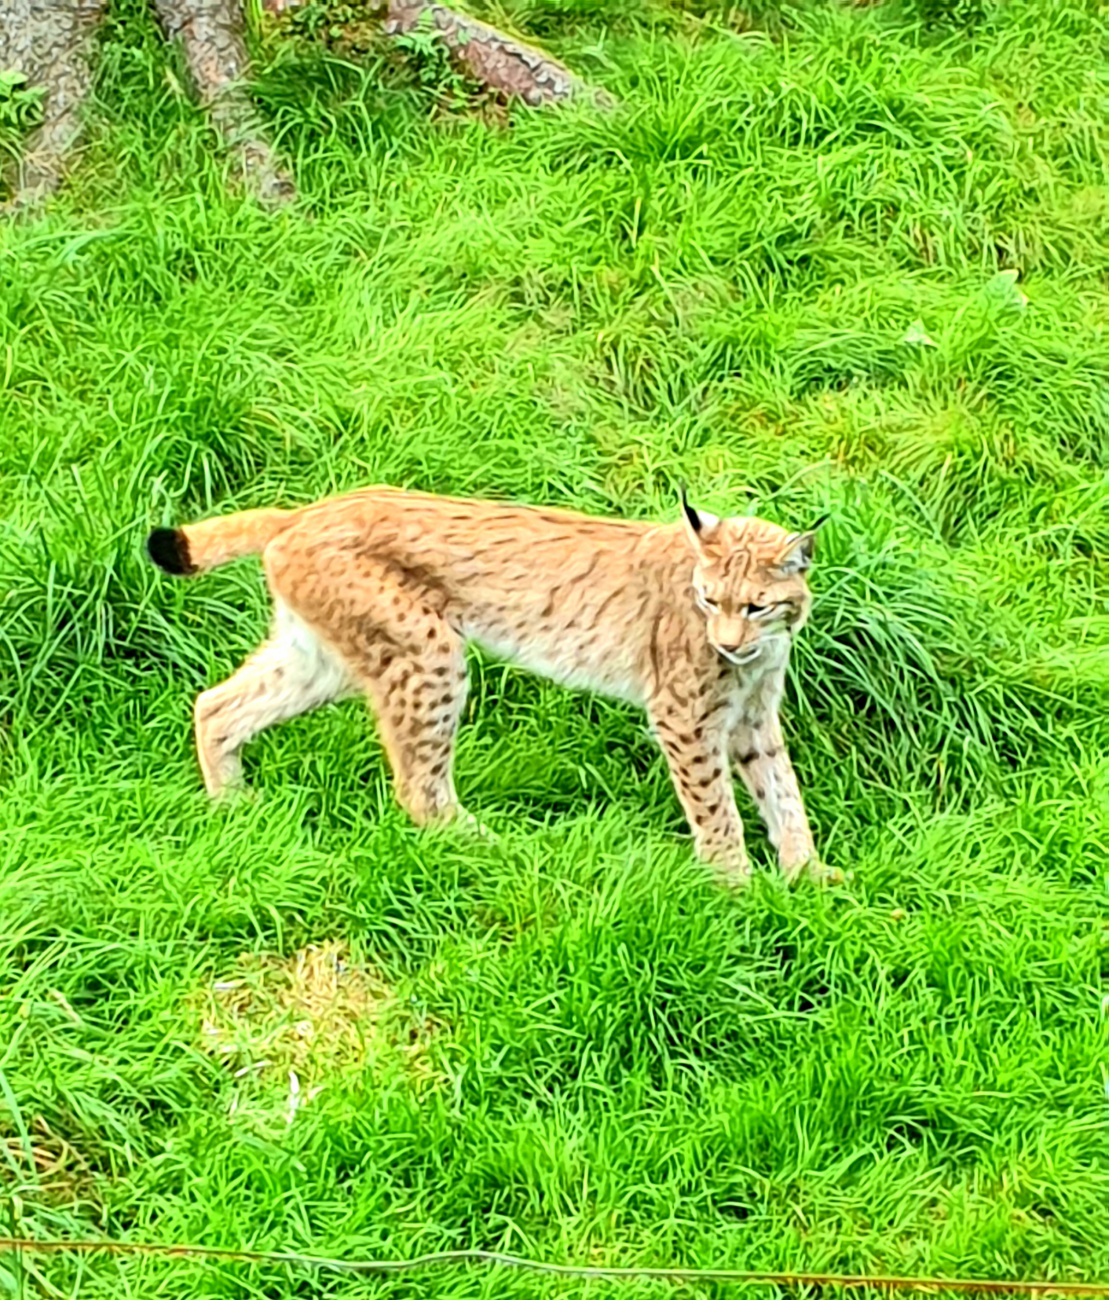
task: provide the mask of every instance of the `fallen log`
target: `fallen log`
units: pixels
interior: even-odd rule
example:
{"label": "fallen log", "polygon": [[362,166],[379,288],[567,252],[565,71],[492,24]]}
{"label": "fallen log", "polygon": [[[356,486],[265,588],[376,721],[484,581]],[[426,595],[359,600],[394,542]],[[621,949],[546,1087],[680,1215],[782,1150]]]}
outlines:
{"label": "fallen log", "polygon": [[[609,96],[591,87],[549,53],[495,27],[432,0],[388,0],[377,12],[384,35],[401,38],[421,29],[437,34],[459,68],[481,87],[510,99],[517,98],[533,106],[556,103],[585,95],[599,103],[610,103]],[[278,16],[300,6],[306,0],[262,0],[264,10]]]}
{"label": "fallen log", "polygon": [[518,98],[533,106],[558,102],[590,93],[589,88],[565,66],[537,47],[524,43],[485,23],[428,0],[391,0],[382,30],[389,36],[406,35],[425,23],[438,33],[457,62],[474,81],[509,98]]}

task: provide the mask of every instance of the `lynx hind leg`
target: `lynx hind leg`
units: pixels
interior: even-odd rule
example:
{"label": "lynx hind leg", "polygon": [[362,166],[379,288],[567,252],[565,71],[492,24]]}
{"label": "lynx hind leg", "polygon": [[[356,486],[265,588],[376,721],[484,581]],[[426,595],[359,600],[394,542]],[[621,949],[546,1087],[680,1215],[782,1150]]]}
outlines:
{"label": "lynx hind leg", "polygon": [[194,713],[197,754],[208,792],[214,799],[242,785],[241,748],[262,730],[355,692],[353,678],[338,655],[321,641],[307,625],[281,603],[277,604],[271,637],[226,681],[202,693],[196,700]]}
{"label": "lynx hind leg", "polygon": [[[271,567],[271,578],[293,605],[312,609],[313,622],[342,658],[371,706],[394,778],[397,800],[418,826],[459,821],[480,829],[459,804],[453,780],[454,743],[467,694],[465,643],[439,612],[436,592],[380,557],[345,551],[337,555],[318,551],[312,565],[282,570],[279,554]],[[345,574],[344,598],[323,604],[311,597],[332,585],[329,574],[338,569]]]}
{"label": "lynx hind leg", "polygon": [[424,632],[418,650],[399,648],[396,644],[383,642],[365,649],[358,662],[358,672],[377,718],[380,735],[393,772],[398,802],[420,827],[458,821],[479,832],[485,831],[460,805],[454,785],[453,766],[455,739],[468,692],[464,642],[438,615],[423,611],[419,620]]}

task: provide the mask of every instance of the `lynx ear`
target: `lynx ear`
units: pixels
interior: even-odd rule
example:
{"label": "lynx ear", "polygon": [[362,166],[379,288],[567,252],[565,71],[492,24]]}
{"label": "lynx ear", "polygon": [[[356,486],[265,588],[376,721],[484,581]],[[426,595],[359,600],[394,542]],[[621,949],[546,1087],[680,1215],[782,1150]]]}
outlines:
{"label": "lynx ear", "polygon": [[826,514],[818,519],[809,530],[789,536],[778,561],[777,567],[784,575],[791,575],[803,572],[810,568],[815,547],[815,539],[818,531],[828,518]]}
{"label": "lynx ear", "polygon": [[710,542],[720,523],[718,516],[697,510],[689,504],[684,480],[679,486],[680,499],[688,537],[695,550],[701,550],[706,543]]}

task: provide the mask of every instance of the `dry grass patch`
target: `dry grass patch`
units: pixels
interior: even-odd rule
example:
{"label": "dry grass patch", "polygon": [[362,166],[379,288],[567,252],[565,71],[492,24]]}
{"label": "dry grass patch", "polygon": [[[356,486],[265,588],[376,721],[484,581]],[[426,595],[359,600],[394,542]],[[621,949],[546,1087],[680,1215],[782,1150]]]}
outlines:
{"label": "dry grass patch", "polygon": [[[238,1081],[252,1084],[251,1093],[273,1095],[275,1082],[283,1091],[288,1122],[332,1081],[371,1068],[386,1074],[402,1074],[417,1090],[434,1084],[439,1077],[432,1060],[431,1040],[443,1027],[425,1018],[418,1020],[379,974],[350,960],[346,947],[337,941],[304,947],[288,959],[265,954],[242,954],[231,973],[213,982],[199,997],[200,1044],[205,1053],[224,1063]],[[232,1114],[239,1110],[244,1097],[238,1091],[230,1104]]]}
{"label": "dry grass patch", "polygon": [[70,1142],[55,1132],[43,1117],[36,1115],[26,1136],[6,1132],[0,1127],[0,1168],[5,1167],[21,1181],[25,1170],[28,1180],[23,1193],[30,1194],[33,1185],[34,1193],[52,1204],[71,1204],[96,1200],[96,1178],[89,1163]]}

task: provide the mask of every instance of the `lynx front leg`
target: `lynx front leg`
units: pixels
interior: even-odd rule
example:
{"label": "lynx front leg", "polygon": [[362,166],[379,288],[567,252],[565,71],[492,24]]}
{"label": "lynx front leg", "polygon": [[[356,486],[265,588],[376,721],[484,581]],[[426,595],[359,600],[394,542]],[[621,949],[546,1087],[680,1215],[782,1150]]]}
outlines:
{"label": "lynx front leg", "polygon": [[656,703],[650,710],[651,720],[668,765],[677,794],[692,830],[698,857],[713,867],[724,884],[741,887],[750,880],[751,870],[745,847],[743,828],[736,804],[727,755],[726,733],[703,718]]}
{"label": "lynx front leg", "polygon": [[729,748],[738,769],[767,826],[771,840],[777,851],[780,866],[787,880],[793,881],[808,867],[811,873],[817,867],[815,849],[796,776],[785,745],[779,722],[776,716],[758,725],[740,725],[731,736]]}

